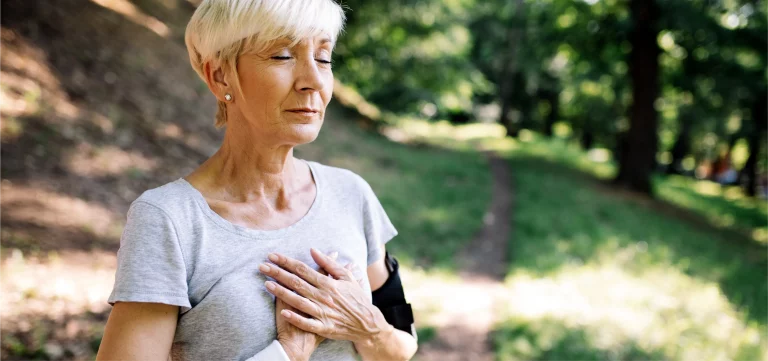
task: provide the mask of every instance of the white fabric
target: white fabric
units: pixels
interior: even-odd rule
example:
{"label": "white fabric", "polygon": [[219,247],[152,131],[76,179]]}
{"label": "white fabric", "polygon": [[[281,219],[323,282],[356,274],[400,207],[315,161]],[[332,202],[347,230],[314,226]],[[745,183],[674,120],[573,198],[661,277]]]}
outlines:
{"label": "white fabric", "polygon": [[246,361],[291,361],[279,342],[275,339],[269,346],[261,351],[256,355],[252,357],[247,359]]}

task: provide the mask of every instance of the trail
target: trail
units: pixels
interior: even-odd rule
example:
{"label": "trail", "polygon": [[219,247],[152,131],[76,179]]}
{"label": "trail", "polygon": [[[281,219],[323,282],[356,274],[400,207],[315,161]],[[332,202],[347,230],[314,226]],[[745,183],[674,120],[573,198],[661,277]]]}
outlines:
{"label": "trail", "polygon": [[491,153],[487,153],[493,178],[493,198],[484,218],[484,226],[468,246],[464,248],[457,258],[460,269],[461,284],[443,289],[441,312],[435,318],[439,325],[436,336],[433,340],[421,346],[416,358],[421,361],[492,361],[494,357],[489,338],[489,334],[496,319],[497,305],[504,300],[504,289],[502,281],[507,270],[508,244],[511,231],[511,217],[513,198],[511,170],[507,161]]}

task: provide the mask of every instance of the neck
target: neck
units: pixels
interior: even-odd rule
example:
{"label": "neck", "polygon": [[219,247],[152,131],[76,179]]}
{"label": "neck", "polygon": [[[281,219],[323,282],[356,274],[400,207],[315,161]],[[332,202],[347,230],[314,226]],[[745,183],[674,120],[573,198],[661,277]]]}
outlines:
{"label": "neck", "polygon": [[266,141],[264,136],[255,135],[253,131],[228,126],[225,135],[221,148],[197,170],[188,177],[195,181],[215,198],[228,199],[239,202],[245,202],[257,200],[266,200],[272,203],[279,203],[300,187],[297,181],[299,178],[297,169],[301,166],[293,155],[293,146],[272,144]]}

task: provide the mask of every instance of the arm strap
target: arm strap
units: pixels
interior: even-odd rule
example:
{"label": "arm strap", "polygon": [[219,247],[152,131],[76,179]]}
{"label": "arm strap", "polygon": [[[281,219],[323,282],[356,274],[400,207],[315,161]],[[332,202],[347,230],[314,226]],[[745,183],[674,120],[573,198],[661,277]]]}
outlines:
{"label": "arm strap", "polygon": [[386,252],[385,257],[385,263],[389,272],[389,276],[385,283],[378,289],[372,293],[373,303],[381,311],[388,323],[400,330],[414,335],[414,319],[411,305],[407,303],[399,274],[399,265],[396,259]]}

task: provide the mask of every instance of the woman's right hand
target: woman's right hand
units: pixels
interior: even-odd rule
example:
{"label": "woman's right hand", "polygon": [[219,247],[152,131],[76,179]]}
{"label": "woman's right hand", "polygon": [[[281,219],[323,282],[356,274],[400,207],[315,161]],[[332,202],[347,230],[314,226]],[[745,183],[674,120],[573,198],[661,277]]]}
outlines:
{"label": "woman's right hand", "polygon": [[[276,317],[277,340],[281,345],[286,353],[292,361],[302,361],[309,360],[310,356],[325,338],[316,334],[299,329],[286,321],[284,317]],[[275,314],[280,316],[280,312],[284,309],[301,314],[304,314],[277,298],[276,298]],[[345,265],[346,269],[355,272],[359,272],[359,268],[352,263]],[[335,260],[339,254],[334,252],[329,256]],[[321,273],[327,275],[327,271],[320,269]],[[363,283],[362,279],[357,280],[362,287]]]}
{"label": "woman's right hand", "polygon": [[[276,317],[277,339],[286,353],[292,361],[304,361],[309,360],[310,356],[319,345],[325,339],[318,335],[299,329],[288,322],[282,317]],[[276,299],[276,304],[275,311],[278,316],[283,309],[287,309],[294,312],[300,312],[279,299]]]}

